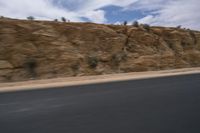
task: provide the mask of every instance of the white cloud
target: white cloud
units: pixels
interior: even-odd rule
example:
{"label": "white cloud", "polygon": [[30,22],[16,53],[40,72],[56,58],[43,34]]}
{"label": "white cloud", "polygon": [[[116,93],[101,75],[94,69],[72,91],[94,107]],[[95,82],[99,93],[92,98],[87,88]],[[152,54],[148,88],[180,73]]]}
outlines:
{"label": "white cloud", "polygon": [[[103,10],[97,10],[100,8],[108,5],[125,6],[126,6],[133,2],[133,0],[127,0],[123,1],[119,0],[0,0],[0,15],[1,15],[14,18],[21,18],[25,19],[28,16],[35,16],[37,20],[38,19],[50,19],[59,18],[63,16],[72,21],[82,21],[81,17],[85,17],[94,22],[106,22],[105,13]],[[64,7],[62,6],[65,5]]]}
{"label": "white cloud", "polygon": [[106,13],[102,10],[97,10],[93,11],[94,10],[86,12],[84,16],[89,19],[96,23],[102,23],[106,21],[105,14]]}
{"label": "white cloud", "polygon": [[[147,23],[152,25],[175,26],[180,25],[194,29],[200,29],[200,10],[199,6],[200,4],[200,0],[0,0],[0,15],[16,18],[25,18],[28,16],[33,16],[39,19],[50,19],[59,18],[63,16],[72,21],[83,21],[82,16],[94,22],[103,23],[107,22],[109,18],[105,18],[106,12],[100,8],[111,5],[123,7],[125,11],[126,10],[139,10],[145,14],[146,16],[138,20],[143,23]],[[133,20],[136,18],[132,18]]]}
{"label": "white cloud", "polygon": [[[146,23],[154,25],[170,26],[174,26],[181,25],[188,28],[196,29],[200,30],[200,13],[199,15],[200,10],[199,5],[200,5],[200,1],[198,0],[170,0],[166,1],[162,0],[152,0],[154,1],[143,0],[143,2],[141,1],[136,5],[139,7],[135,8],[136,10],[140,9],[139,10],[147,11],[148,13],[145,17],[140,19],[139,22]],[[131,9],[135,9],[133,5]]]}
{"label": "white cloud", "polygon": [[67,9],[62,9],[55,6],[49,1],[47,0],[33,0],[35,1],[27,0],[0,0],[0,14],[4,16],[16,18],[25,18],[28,16],[34,16],[39,19],[52,19],[63,16],[75,21],[80,21],[79,17],[76,13],[68,11]]}
{"label": "white cloud", "polygon": [[139,23],[142,23],[151,24],[155,22],[155,19],[153,15],[148,15],[143,18],[139,20]]}

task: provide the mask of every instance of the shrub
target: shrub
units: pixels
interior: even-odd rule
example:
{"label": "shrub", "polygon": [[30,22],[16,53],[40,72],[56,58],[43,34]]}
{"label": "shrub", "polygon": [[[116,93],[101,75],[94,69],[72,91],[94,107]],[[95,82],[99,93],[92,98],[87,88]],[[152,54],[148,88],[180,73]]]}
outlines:
{"label": "shrub", "polygon": [[119,65],[119,63],[123,60],[125,60],[127,56],[125,52],[118,52],[120,53],[113,54],[112,57],[112,61],[115,65]]}
{"label": "shrub", "polygon": [[54,22],[58,22],[58,19],[54,19]]}
{"label": "shrub", "polygon": [[146,24],[144,24],[143,27],[145,30],[150,31],[150,25]]}
{"label": "shrub", "polygon": [[88,59],[88,65],[92,68],[96,68],[99,62],[98,58],[95,56],[89,56]]}
{"label": "shrub", "polygon": [[27,59],[24,65],[25,68],[29,73],[32,77],[36,77],[36,71],[35,70],[37,66],[37,63],[35,59],[31,58],[28,58],[30,59]]}
{"label": "shrub", "polygon": [[126,21],[124,21],[123,25],[126,26],[128,22]]}
{"label": "shrub", "polygon": [[60,19],[64,22],[66,22],[66,18],[64,17],[63,17]]}
{"label": "shrub", "polygon": [[27,17],[28,20],[32,20],[36,19],[32,16]]}
{"label": "shrub", "polygon": [[175,28],[180,29],[181,29],[181,27],[183,26],[179,25]]}
{"label": "shrub", "polygon": [[135,20],[132,24],[132,26],[137,27],[139,27],[139,23],[136,21]]}

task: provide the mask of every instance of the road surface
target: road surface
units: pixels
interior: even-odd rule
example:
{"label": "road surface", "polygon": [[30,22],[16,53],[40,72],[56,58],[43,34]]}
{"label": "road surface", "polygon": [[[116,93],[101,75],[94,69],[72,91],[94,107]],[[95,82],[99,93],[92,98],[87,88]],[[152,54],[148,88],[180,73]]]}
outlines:
{"label": "road surface", "polygon": [[4,93],[0,93],[0,133],[200,133],[200,74],[191,74],[193,75],[188,75],[149,79],[126,81],[100,84],[68,87],[49,89]]}

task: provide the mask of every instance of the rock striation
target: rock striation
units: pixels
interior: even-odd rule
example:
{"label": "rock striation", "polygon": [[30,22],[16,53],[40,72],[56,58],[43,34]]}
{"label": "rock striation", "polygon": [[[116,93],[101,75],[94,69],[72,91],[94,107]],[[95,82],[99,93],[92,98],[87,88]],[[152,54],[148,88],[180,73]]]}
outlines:
{"label": "rock striation", "polygon": [[71,76],[96,75],[103,74],[122,73],[143,71],[158,70],[193,67],[200,67],[200,32],[196,31],[182,29],[162,27],[152,27],[147,31],[142,25],[138,27],[117,25],[107,25],[88,23],[67,23],[43,21],[31,21],[7,19],[0,19],[0,82],[23,81],[23,80],[51,78]]}

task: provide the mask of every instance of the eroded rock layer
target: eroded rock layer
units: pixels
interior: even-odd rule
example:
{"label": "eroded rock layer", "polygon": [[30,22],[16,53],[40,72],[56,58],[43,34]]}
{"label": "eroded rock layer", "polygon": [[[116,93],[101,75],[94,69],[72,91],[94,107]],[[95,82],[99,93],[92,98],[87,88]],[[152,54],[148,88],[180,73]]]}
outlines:
{"label": "eroded rock layer", "polygon": [[101,25],[89,23],[70,23],[35,21],[29,21],[5,19],[0,19],[0,82],[20,81],[24,80],[35,79],[53,78],[58,77],[75,76],[92,75],[118,73],[129,72],[171,69],[177,68],[196,67],[200,66],[200,32],[188,30],[172,28],[152,27],[148,31],[141,26],[139,27],[127,26]]}

